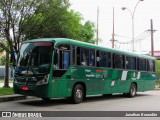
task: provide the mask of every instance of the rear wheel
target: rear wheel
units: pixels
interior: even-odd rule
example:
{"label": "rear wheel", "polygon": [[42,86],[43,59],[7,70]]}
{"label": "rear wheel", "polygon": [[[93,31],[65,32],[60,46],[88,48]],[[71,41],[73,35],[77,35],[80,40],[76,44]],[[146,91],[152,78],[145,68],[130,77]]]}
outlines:
{"label": "rear wheel", "polygon": [[72,98],[73,103],[76,103],[77,104],[82,102],[84,97],[84,90],[82,85],[80,84],[76,84],[73,89]]}
{"label": "rear wheel", "polygon": [[137,88],[136,84],[134,83],[132,83],[130,87],[130,90],[128,94],[129,97],[135,97],[136,96]]}

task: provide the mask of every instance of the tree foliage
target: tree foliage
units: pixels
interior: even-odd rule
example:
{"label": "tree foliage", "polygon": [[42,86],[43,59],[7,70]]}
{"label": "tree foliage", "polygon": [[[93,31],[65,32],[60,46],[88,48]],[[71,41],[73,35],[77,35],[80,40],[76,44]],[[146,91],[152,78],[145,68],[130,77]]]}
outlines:
{"label": "tree foliage", "polygon": [[[14,53],[8,51],[15,51],[19,50],[19,45],[20,43],[23,39],[22,31],[19,29],[21,25],[22,25],[25,18],[33,14],[34,14],[35,9],[40,3],[41,5],[41,0],[0,0],[0,37],[5,39],[7,44],[5,47],[3,44],[0,44],[0,48],[1,47],[6,50],[6,61],[5,59],[6,65],[5,78],[5,82],[4,86],[7,87],[9,87],[9,63],[9,53]],[[12,62],[14,66],[15,64],[15,60],[14,58]],[[13,56],[13,54],[10,55]]]}
{"label": "tree foliage", "polygon": [[0,45],[6,52],[11,51],[15,51],[19,50],[20,43],[23,41],[28,39],[48,37],[61,37],[75,39],[87,42],[94,43],[93,36],[94,38],[94,24],[88,20],[85,24],[81,24],[83,19],[81,14],[70,9],[70,5],[69,0],[0,0],[0,37],[7,41],[6,42],[6,46],[5,47],[2,43]]}
{"label": "tree foliage", "polygon": [[82,41],[91,43],[95,43],[94,36],[95,28],[93,27],[95,27],[94,25],[91,21],[87,21],[83,26],[80,32],[80,39],[82,39]]}
{"label": "tree foliage", "polygon": [[[0,47],[2,47],[1,51],[4,50],[7,52],[6,55],[6,63],[5,86],[8,87],[9,59],[9,53],[12,53],[10,58],[13,58],[13,51],[18,51],[21,42],[27,39],[37,38],[42,37],[66,37],[86,41],[88,37],[87,36],[93,36],[88,34],[93,32],[89,32],[86,30],[92,30],[94,26],[90,24],[91,29],[89,29],[84,25],[81,24],[82,16],[77,12],[75,12],[68,7],[70,7],[69,0],[0,0],[0,37],[7,41],[6,42],[6,46],[0,42]],[[15,63],[15,59],[11,59],[14,61],[11,61],[14,66]],[[88,32],[85,37],[85,34],[82,32]],[[94,41],[89,41],[89,42],[93,42]],[[88,39],[92,40],[92,38]]]}
{"label": "tree foliage", "polygon": [[1,55],[0,61],[0,65],[5,65],[6,61],[5,56],[4,54],[2,57]]}
{"label": "tree foliage", "polygon": [[23,21],[24,24],[21,26],[21,30],[25,36],[25,39],[41,38],[48,37],[61,37],[75,39],[87,42],[94,43],[94,39],[93,41],[94,35],[94,25],[92,22],[88,21],[83,25],[82,22],[83,19],[80,13],[69,9],[70,5],[68,1],[66,0],[46,0],[46,2],[45,2],[39,6],[37,8],[35,12],[32,16],[30,16]]}
{"label": "tree foliage", "polygon": [[159,80],[160,78],[160,60],[156,60],[156,74],[158,78]]}
{"label": "tree foliage", "polygon": [[19,50],[19,46],[20,42],[25,41],[23,40],[42,37],[64,37],[71,38],[93,43],[94,31],[94,24],[88,21],[83,25],[82,22],[83,19],[80,13],[74,11],[70,9],[70,5],[69,0],[0,0],[0,37],[6,38],[4,39],[8,41],[5,43],[8,43],[6,47],[12,51],[14,51]]}
{"label": "tree foliage", "polygon": [[35,9],[41,2],[41,0],[0,0],[0,36],[6,38],[8,45],[9,49],[13,51],[14,50],[18,50],[19,48],[20,39],[21,41],[23,38],[21,30],[19,29],[22,24],[23,24],[23,20],[27,17],[33,14],[35,10]]}

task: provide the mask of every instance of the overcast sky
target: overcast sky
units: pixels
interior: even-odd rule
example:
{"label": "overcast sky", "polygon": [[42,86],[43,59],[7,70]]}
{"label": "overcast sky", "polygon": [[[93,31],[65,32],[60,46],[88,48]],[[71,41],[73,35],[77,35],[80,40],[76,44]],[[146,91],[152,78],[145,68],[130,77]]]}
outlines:
{"label": "overcast sky", "polygon": [[[128,41],[131,41],[132,37],[132,21],[130,12],[126,10],[122,10],[121,7],[127,7],[132,13],[135,6],[138,2],[138,0],[70,0],[71,5],[72,4],[71,8],[75,10],[75,11],[79,11],[82,15],[85,21],[89,20],[95,23],[96,26],[97,22],[97,8],[99,5],[99,36],[103,41],[104,42],[98,44],[108,47],[111,47],[111,42],[108,41],[112,38],[112,34],[113,14],[113,8],[114,6],[115,16],[115,35],[119,35],[114,38],[120,42],[116,44],[116,48],[124,50],[131,51],[132,49],[130,48],[132,48],[131,44],[121,44]],[[160,50],[160,0],[145,0],[140,2],[139,2],[134,15],[134,20],[135,26],[134,24],[135,30],[134,28],[135,37],[139,36],[140,35],[150,28],[150,20],[153,19],[153,29],[158,31],[154,32],[154,46],[155,50]],[[146,32],[142,38],[141,37],[142,41],[140,42],[136,42],[135,45],[135,50],[142,53],[150,51],[151,47],[150,42],[150,36],[146,37],[144,36],[150,34]],[[117,37],[119,36],[124,36],[122,37]]]}

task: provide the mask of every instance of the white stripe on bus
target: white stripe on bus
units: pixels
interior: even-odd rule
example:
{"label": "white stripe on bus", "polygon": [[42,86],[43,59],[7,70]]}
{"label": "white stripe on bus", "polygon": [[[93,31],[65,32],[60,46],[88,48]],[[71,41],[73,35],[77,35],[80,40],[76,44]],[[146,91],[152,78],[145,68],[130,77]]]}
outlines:
{"label": "white stripe on bus", "polygon": [[140,79],[141,73],[142,72],[138,72],[137,79]]}
{"label": "white stripe on bus", "polygon": [[127,79],[127,75],[128,71],[123,71],[122,73],[121,80],[126,80]]}

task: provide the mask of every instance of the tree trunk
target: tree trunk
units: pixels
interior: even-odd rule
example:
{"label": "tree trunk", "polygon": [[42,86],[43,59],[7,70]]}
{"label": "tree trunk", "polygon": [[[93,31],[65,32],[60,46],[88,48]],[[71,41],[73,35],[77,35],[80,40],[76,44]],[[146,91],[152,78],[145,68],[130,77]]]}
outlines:
{"label": "tree trunk", "polygon": [[5,80],[4,87],[8,88],[9,86],[10,88],[9,83],[9,54],[10,53],[6,52],[6,59],[5,72]]}

